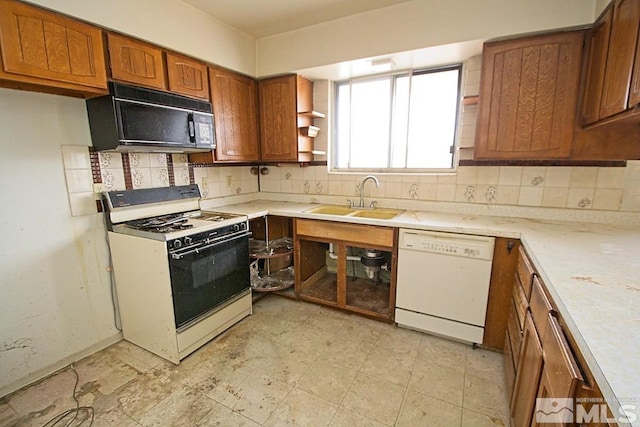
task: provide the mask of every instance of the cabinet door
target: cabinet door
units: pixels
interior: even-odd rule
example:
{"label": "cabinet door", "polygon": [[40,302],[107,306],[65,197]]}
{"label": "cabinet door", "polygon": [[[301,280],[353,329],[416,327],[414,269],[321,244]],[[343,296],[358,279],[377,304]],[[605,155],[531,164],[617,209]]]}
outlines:
{"label": "cabinet door", "polygon": [[625,111],[627,107],[635,52],[640,22],[640,0],[616,0],[613,10],[613,16],[607,57],[607,61],[600,112],[600,119]]}
{"label": "cabinet door", "polygon": [[75,20],[14,1],[0,0],[0,39],[3,71],[7,73],[99,88],[107,88],[107,83],[101,30],[97,28]]}
{"label": "cabinet door", "polygon": [[110,61],[111,75],[113,79],[163,90],[167,90],[165,75],[165,70],[162,50],[156,47],[134,39],[112,33],[108,33],[108,46]]}
{"label": "cabinet door", "polygon": [[583,32],[573,31],[488,43],[484,46],[475,155],[475,159],[542,159],[567,158],[571,152],[581,63]]}
{"label": "cabinet door", "polygon": [[260,139],[262,160],[287,161],[297,161],[297,110],[296,87],[296,75],[289,75],[260,81],[258,84],[259,94]]}
{"label": "cabinet door", "polygon": [[638,39],[636,45],[635,59],[632,78],[629,96],[628,108],[630,109],[639,104],[640,104],[640,30],[639,32]]}
{"label": "cabinet door", "polygon": [[530,313],[527,313],[524,329],[513,394],[511,401],[512,426],[529,426],[531,422],[543,363],[543,355],[542,346],[538,336]]}
{"label": "cabinet door", "polygon": [[[555,317],[550,314],[547,318],[547,327],[548,333],[543,341],[544,355],[544,366],[537,395],[537,399],[555,399],[557,403],[562,399],[574,398],[582,380],[578,366]],[[547,405],[545,401],[539,401],[531,425],[558,426],[573,425],[573,407],[567,407],[563,414],[562,408]],[[565,418],[560,415],[565,415]]]}
{"label": "cabinet door", "polygon": [[587,32],[585,53],[587,56],[585,64],[585,73],[582,94],[581,120],[583,125],[594,123],[599,119],[602,95],[606,66],[607,51],[610,35],[613,11],[610,6],[605,13],[596,22],[593,28]]}
{"label": "cabinet door", "polygon": [[209,84],[207,70],[207,66],[203,63],[188,57],[170,52],[166,52],[166,56],[169,87],[171,92],[193,97],[209,100]]}
{"label": "cabinet door", "polygon": [[211,88],[211,94],[215,120],[217,145],[215,153],[218,161],[256,161],[260,159],[258,139],[257,108],[257,95],[256,82],[252,79],[239,74],[216,68],[210,68]]}

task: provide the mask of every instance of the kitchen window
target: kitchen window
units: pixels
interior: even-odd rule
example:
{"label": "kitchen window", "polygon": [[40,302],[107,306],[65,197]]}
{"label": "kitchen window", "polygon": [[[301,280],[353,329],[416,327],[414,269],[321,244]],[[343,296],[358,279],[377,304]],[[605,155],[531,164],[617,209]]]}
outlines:
{"label": "kitchen window", "polygon": [[414,70],[398,73],[340,81],[335,83],[336,121],[332,161],[333,171],[417,172],[451,170],[454,166],[454,159],[461,74],[461,64],[444,68]]}

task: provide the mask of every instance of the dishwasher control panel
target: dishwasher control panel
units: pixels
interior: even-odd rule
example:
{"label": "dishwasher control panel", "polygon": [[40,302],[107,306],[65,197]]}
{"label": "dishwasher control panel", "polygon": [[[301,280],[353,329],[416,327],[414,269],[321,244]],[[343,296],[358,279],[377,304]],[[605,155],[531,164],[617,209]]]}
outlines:
{"label": "dishwasher control panel", "polygon": [[479,236],[417,230],[400,229],[400,235],[399,248],[462,257],[482,259],[492,259],[493,255],[494,237]]}

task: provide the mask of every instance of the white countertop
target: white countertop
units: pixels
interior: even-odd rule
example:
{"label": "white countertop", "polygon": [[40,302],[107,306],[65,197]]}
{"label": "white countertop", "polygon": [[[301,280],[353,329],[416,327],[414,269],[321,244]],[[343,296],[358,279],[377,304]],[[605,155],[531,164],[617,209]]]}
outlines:
{"label": "white countertop", "polygon": [[[605,397],[614,399],[623,404],[637,405],[636,414],[640,415],[640,315],[640,229],[591,223],[549,222],[526,219],[414,211],[407,211],[392,220],[380,220],[308,213],[304,211],[320,205],[261,200],[246,203],[216,207],[216,211],[244,214],[252,218],[271,215],[327,220],[502,237],[520,238],[566,322]],[[615,401],[609,401],[612,409],[616,408]],[[640,419],[631,424],[640,427]]]}

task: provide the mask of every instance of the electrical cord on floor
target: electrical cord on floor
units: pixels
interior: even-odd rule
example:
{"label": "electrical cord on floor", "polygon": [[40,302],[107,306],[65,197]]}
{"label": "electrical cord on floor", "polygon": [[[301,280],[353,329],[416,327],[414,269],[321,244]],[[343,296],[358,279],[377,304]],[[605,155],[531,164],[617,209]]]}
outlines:
{"label": "electrical cord on floor", "polygon": [[63,412],[48,421],[43,427],[63,426],[68,427],[73,425],[78,426],[82,426],[89,419],[89,427],[93,424],[94,418],[94,408],[90,406],[80,406],[80,403],[76,396],[78,383],[79,383],[79,376],[72,363],[69,368],[74,373],[76,378],[73,390],[73,398],[76,403],[76,407]]}

